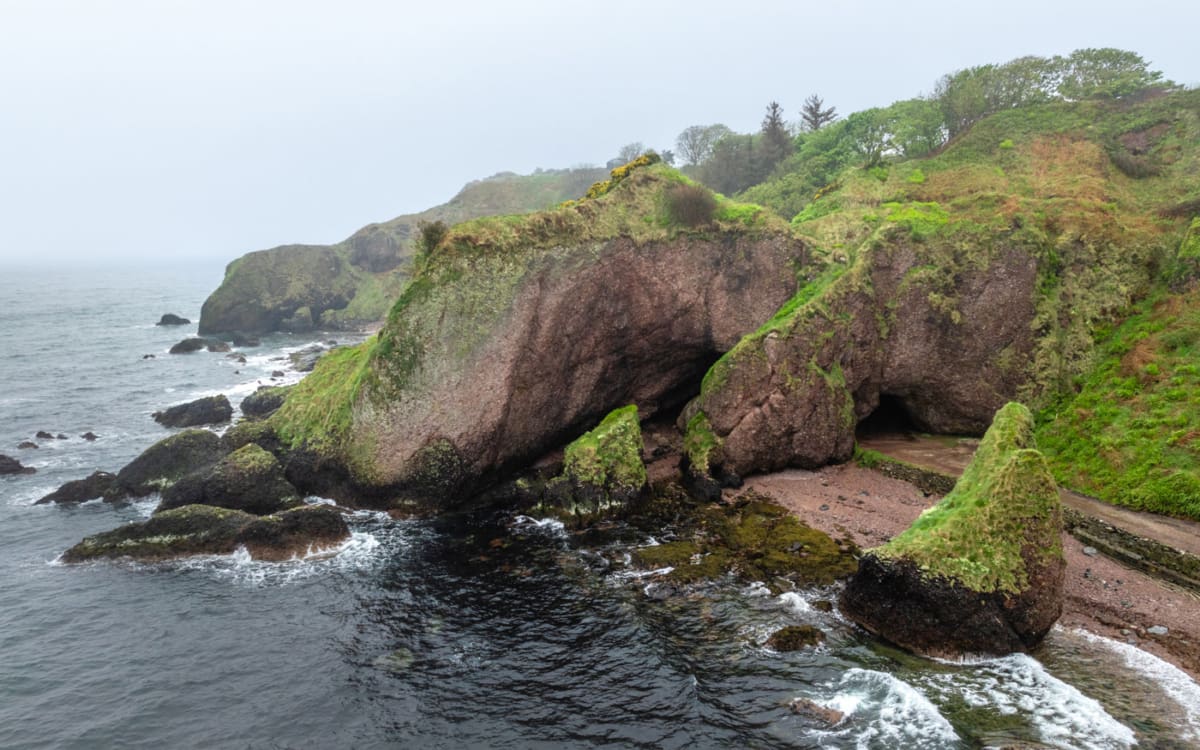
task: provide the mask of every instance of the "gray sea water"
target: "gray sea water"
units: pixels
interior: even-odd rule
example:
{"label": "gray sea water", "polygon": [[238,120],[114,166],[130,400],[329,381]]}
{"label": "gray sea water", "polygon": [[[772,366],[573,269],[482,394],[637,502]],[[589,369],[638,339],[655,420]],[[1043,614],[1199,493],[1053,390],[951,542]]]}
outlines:
{"label": "gray sea water", "polygon": [[[645,572],[614,565],[631,545],[656,543],[654,530],[608,537],[571,535],[554,523],[494,509],[424,521],[395,521],[377,513],[356,513],[353,539],[333,556],[280,563],[256,563],[243,554],[156,565],[117,563],[63,566],[56,557],[83,536],[147,516],[154,502],[117,507],[94,502],[73,509],[32,505],[38,496],[96,469],[114,471],[168,432],[149,417],[164,406],[221,391],[236,403],[279,368],[298,378],[279,357],[320,337],[271,337],[241,365],[220,354],[166,355],[167,347],[194,330],[153,326],[165,311],[198,320],[200,303],[221,279],[216,267],[111,269],[0,269],[0,451],[38,468],[35,475],[0,478],[0,748],[689,747],[975,748],[1019,741],[1056,748],[1200,747],[1200,687],[1169,665],[1127,646],[1077,632],[1055,631],[1039,654],[949,665],[907,656],[861,634],[837,614],[810,605],[837,592],[816,589],[781,595],[729,581],[665,591]],[[759,644],[777,627],[804,622],[822,627],[829,640],[816,649],[781,655]],[[795,697],[843,711],[846,719],[830,729],[788,710]],[[18,451],[39,429],[69,436]],[[93,443],[78,438],[89,429],[101,437]]]}

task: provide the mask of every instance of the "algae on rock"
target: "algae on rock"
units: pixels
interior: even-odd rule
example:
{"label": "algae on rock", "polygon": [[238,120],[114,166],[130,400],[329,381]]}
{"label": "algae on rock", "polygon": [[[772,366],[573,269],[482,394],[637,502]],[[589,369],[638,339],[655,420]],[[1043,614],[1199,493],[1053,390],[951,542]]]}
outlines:
{"label": "algae on rock", "polygon": [[564,510],[575,515],[593,515],[615,507],[620,507],[639,496],[646,487],[647,475],[642,456],[643,443],[636,405],[629,405],[610,412],[598,426],[573,441],[565,448],[562,474],[552,484],[550,495]]}
{"label": "algae on rock", "polygon": [[923,513],[906,531],[880,547],[869,550],[841,596],[842,611],[869,631],[919,653],[945,657],[975,652],[999,654],[1029,650],[1040,642],[1061,613],[1065,562],[1061,543],[1062,513],[1057,488],[1043,456],[1034,447],[1032,414],[1021,404],[1008,403],[997,414],[971,462],[951,492],[936,505]]}

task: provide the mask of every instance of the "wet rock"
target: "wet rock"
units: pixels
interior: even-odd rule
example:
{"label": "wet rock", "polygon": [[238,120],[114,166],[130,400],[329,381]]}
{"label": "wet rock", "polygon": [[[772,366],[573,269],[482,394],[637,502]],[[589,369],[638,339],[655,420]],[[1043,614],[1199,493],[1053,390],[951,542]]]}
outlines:
{"label": "wet rock", "polygon": [[286,480],[282,467],[274,456],[256,444],[250,443],[222,458],[213,465],[184,476],[162,492],[162,501],[155,512],[162,512],[187,505],[200,504],[242,511],[256,515],[269,515],[301,504],[298,491]]}
{"label": "wet rock", "polygon": [[142,358],[144,360],[152,359],[156,359],[156,355],[154,354],[144,354]]}
{"label": "wet rock", "polygon": [[67,435],[63,433],[59,433],[56,437],[56,439],[61,440],[65,440],[69,439]]}
{"label": "wet rock", "polygon": [[34,449],[38,449],[38,445],[31,441],[23,441],[18,444],[17,448],[21,450]]}
{"label": "wet rock", "polygon": [[1150,635],[1157,636],[1167,636],[1169,631],[1167,627],[1163,626],[1155,625],[1147,628],[1146,632]]}
{"label": "wet rock", "polygon": [[240,406],[244,416],[256,418],[264,418],[278,410],[283,403],[290,388],[286,386],[262,386],[253,393],[244,398]]}
{"label": "wet rock", "polygon": [[49,440],[55,439],[54,435],[46,431],[39,430],[35,435],[36,439]]}
{"label": "wet rock", "polygon": [[319,344],[313,344],[293,353],[289,354],[289,358],[296,370],[300,372],[310,372],[314,369],[316,364],[329,350]]}
{"label": "wet rock", "polygon": [[86,441],[91,442],[97,440],[99,436],[90,431],[89,431],[79,436]]}
{"label": "wet rock", "polygon": [[789,704],[792,711],[801,716],[827,728],[833,727],[844,720],[845,714],[835,709],[823,706],[809,699],[797,698]]}
{"label": "wet rock", "polygon": [[825,641],[825,634],[818,628],[807,625],[788,626],[772,633],[767,642],[768,647],[780,652],[790,652],[818,645]]}
{"label": "wet rock", "polygon": [[209,340],[204,338],[196,337],[189,337],[178,342],[169,349],[169,354],[181,354],[190,353],[202,350],[208,345]]}
{"label": "wet rock", "polygon": [[244,545],[253,559],[284,560],[333,547],[349,538],[349,530],[340,512],[330,506],[307,506],[270,516],[260,517],[239,511],[200,505],[190,505],[156,514],[144,522],[128,524],[117,529],[88,537],[65,552],[62,559],[69,564],[103,558],[129,558],[146,561],[156,561],[203,554],[227,554]]}
{"label": "wet rock", "polygon": [[32,474],[36,472],[35,468],[23,466],[19,461],[8,456],[0,454],[0,475]]}
{"label": "wet rock", "polygon": [[571,515],[583,517],[595,517],[610,509],[621,507],[640,496],[648,481],[642,457],[642,440],[637,407],[630,405],[613,411],[597,426],[568,445],[564,452],[563,472],[557,481],[561,483],[552,494],[557,505]]}
{"label": "wet rock", "polygon": [[84,479],[66,482],[53,492],[37,500],[35,504],[77,504],[93,499],[100,498],[110,491],[117,475],[102,471],[97,471]]}
{"label": "wet rock", "polygon": [[211,424],[219,424],[227,422],[232,418],[233,410],[228,398],[223,395],[202,398],[191,402],[170,407],[164,410],[154,413],[153,417],[155,421],[167,427],[188,427]]}
{"label": "wet rock", "polygon": [[206,430],[186,430],[156,443],[119,471],[113,485],[105,495],[106,501],[116,501],[131,497],[143,497],[154,492],[160,492],[188,474],[215,463],[223,454],[218,436]]}
{"label": "wet rock", "polygon": [[271,378],[281,378],[285,376],[284,372],[280,370],[274,370],[271,374]]}
{"label": "wet rock", "polygon": [[187,325],[191,323],[190,320],[171,313],[165,313],[155,325],[162,326],[168,326]]}
{"label": "wet rock", "polygon": [[1011,402],[998,412],[973,459],[952,491],[938,504],[921,515],[908,530],[882,546],[868,551],[841,596],[840,610],[870,632],[916,653],[954,659],[965,654],[1003,654],[1035,648],[1062,613],[1065,564],[1061,544],[1062,512],[1055,483],[1041,454],[1027,446],[1032,445],[1033,419],[1026,407]]}

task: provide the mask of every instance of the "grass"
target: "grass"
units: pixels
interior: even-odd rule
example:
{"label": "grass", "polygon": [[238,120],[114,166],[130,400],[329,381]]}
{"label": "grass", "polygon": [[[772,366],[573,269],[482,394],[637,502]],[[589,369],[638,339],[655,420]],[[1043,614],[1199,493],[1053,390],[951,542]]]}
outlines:
{"label": "grass", "polygon": [[1034,419],[1027,408],[1011,402],[998,412],[973,458],[952,491],[937,504],[923,513],[906,531],[874,551],[879,557],[911,560],[929,574],[948,577],[975,591],[1019,593],[1029,586],[1026,554],[1034,554],[1043,559],[1061,556],[1061,516],[1057,488],[1042,455],[1033,446]]}

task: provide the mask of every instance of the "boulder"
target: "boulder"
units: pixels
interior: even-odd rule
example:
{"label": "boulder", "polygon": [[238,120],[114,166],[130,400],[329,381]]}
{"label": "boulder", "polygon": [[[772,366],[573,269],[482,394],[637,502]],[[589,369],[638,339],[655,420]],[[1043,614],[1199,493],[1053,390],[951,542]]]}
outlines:
{"label": "boulder", "polygon": [[47,431],[39,430],[35,435],[36,439],[49,440],[55,439],[55,436]]}
{"label": "boulder", "polygon": [[230,554],[243,545],[254,559],[282,560],[333,547],[349,538],[349,530],[340,512],[330,506],[306,506],[272,516],[260,517],[239,511],[200,505],[191,505],[156,514],[146,521],[128,524],[114,530],[88,537],[65,552],[62,557],[63,562],[75,563],[104,558],[130,558],[143,561],[158,561],[203,554]]}
{"label": "boulder", "polygon": [[223,456],[219,437],[214,433],[204,430],[186,430],[157,442],[119,471],[111,487],[104,495],[106,501],[116,501],[131,497],[143,497],[154,492],[160,492],[188,474],[215,463]]}
{"label": "boulder", "polygon": [[825,641],[825,633],[818,628],[808,625],[787,626],[776,631],[768,638],[767,645],[778,652],[787,652],[801,650],[805,648],[816,646]]}
{"label": "boulder", "polygon": [[282,467],[274,456],[256,444],[250,443],[219,460],[216,464],[185,476],[162,492],[162,501],[155,512],[161,512],[187,505],[200,504],[237,510],[257,515],[267,515],[294,507],[302,502],[296,489],[286,480]]}
{"label": "boulder", "polygon": [[207,397],[183,404],[173,406],[153,414],[155,421],[167,427],[189,427],[210,424],[219,424],[227,422],[232,418],[233,409],[227,397],[223,395]]}
{"label": "boulder", "polygon": [[313,344],[298,351],[289,354],[289,358],[295,369],[300,372],[310,372],[314,369],[316,364],[321,358],[327,354],[329,350],[321,344]]}
{"label": "boulder", "polygon": [[614,507],[622,507],[642,494],[648,480],[642,457],[643,444],[636,405],[630,405],[613,411],[595,428],[569,444],[565,450],[562,476],[557,480],[563,484],[562,490],[553,493],[563,509],[574,515],[591,516]]}
{"label": "boulder", "polygon": [[32,474],[36,472],[36,469],[24,466],[17,460],[5,455],[0,454],[0,475]]}
{"label": "boulder", "polygon": [[102,497],[110,491],[117,476],[103,471],[97,471],[84,479],[66,482],[53,492],[37,500],[35,504],[77,504],[89,500]]}
{"label": "boulder", "polygon": [[17,445],[19,450],[38,449],[38,445],[31,441],[23,441]]}
{"label": "boulder", "polygon": [[1056,486],[1042,455],[1033,446],[1033,419],[1026,407],[1010,402],[998,412],[971,462],[952,491],[902,533],[883,546],[868,551],[841,595],[841,611],[868,631],[921,655],[955,659],[967,654],[1001,655],[1035,648],[1062,613],[1065,562],[1061,543],[1062,511]]}
{"label": "boulder", "polygon": [[93,442],[100,437],[90,431],[87,431],[79,437],[89,442]]}
{"label": "boulder", "polygon": [[283,403],[290,388],[286,386],[262,386],[253,393],[244,398],[240,406],[243,413],[246,417],[259,418],[264,418],[278,410]]}
{"label": "boulder", "polygon": [[212,352],[222,353],[231,351],[230,345],[216,338],[190,337],[182,340],[170,348],[169,353],[174,354],[182,354],[191,353],[202,350],[206,350]]}
{"label": "boulder", "polygon": [[167,313],[162,315],[162,316],[156,325],[161,326],[168,326],[187,325],[191,323],[190,320],[171,313]]}

